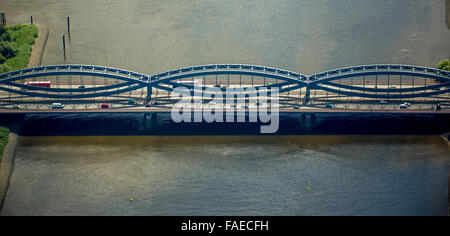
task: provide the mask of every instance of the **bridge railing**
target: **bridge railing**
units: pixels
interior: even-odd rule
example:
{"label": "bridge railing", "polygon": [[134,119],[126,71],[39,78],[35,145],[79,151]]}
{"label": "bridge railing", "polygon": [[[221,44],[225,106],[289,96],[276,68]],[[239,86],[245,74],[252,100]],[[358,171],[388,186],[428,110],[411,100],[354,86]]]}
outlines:
{"label": "bridge railing", "polygon": [[257,72],[267,74],[277,75],[297,80],[306,81],[308,80],[308,76],[295,72],[276,68],[263,66],[242,64],[211,64],[209,65],[205,65],[188,67],[169,71],[167,72],[157,74],[151,77],[151,81],[155,81],[180,75],[187,74],[191,74],[200,72],[211,71],[224,71],[222,72],[231,71],[240,71]]}

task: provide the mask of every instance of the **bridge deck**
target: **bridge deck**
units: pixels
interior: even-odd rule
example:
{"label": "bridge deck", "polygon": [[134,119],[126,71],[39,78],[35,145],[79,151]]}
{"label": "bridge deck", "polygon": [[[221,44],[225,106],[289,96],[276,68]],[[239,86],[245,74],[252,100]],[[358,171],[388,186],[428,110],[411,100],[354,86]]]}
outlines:
{"label": "bridge deck", "polygon": [[[435,111],[429,110],[356,110],[334,109],[302,109],[298,110],[290,109],[280,109],[278,113],[296,114],[294,113],[303,114],[375,114],[396,114],[403,115],[407,114],[416,115],[450,115],[450,110]],[[145,113],[149,112],[158,113],[170,113],[172,109],[158,109],[150,108],[148,109],[100,109],[78,110],[65,109],[61,110],[42,110],[44,109],[36,110],[0,110],[0,115],[5,114],[106,114],[113,113],[117,114],[122,113],[126,114],[129,113]],[[251,109],[246,109],[245,112],[256,111]]]}

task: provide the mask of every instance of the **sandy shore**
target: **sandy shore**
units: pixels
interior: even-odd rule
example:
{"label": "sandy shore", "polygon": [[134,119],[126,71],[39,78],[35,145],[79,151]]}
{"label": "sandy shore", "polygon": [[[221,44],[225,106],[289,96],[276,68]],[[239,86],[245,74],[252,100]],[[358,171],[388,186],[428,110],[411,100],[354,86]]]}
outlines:
{"label": "sandy shore", "polygon": [[446,20],[448,28],[450,29],[450,0],[446,0]]}
{"label": "sandy shore", "polygon": [[39,35],[35,42],[35,43],[32,47],[32,53],[30,57],[28,67],[36,67],[41,66],[42,62],[42,58],[43,58],[48,39],[49,35],[49,29],[46,27],[41,25],[35,24],[37,27],[39,31]]}

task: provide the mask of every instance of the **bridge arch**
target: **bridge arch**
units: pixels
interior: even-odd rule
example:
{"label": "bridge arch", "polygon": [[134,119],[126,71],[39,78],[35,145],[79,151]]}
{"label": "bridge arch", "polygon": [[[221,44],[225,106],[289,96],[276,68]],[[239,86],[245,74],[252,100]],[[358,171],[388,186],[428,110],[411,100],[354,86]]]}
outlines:
{"label": "bridge arch", "polygon": [[[256,65],[234,64],[214,64],[188,67],[173,70],[151,76],[136,72],[116,68],[91,65],[65,65],[45,66],[14,71],[0,75],[0,93],[4,94],[0,99],[0,103],[17,102],[19,98],[21,102],[36,98],[48,99],[77,100],[103,98],[107,101],[114,99],[124,99],[128,97],[141,98],[142,103],[147,103],[152,96],[158,98],[158,95],[153,95],[153,90],[161,90],[170,93],[175,87],[184,86],[191,90],[202,89],[213,86],[218,86],[223,89],[234,86],[260,88],[278,88],[281,94],[286,94],[286,99],[296,100],[294,104],[301,100],[306,104],[319,104],[342,103],[344,99],[348,99],[347,103],[370,102],[375,102],[386,99],[395,102],[418,99],[425,103],[435,103],[446,104],[450,107],[450,72],[419,66],[386,64],[378,65],[365,65],[342,68],[326,71],[309,76],[299,73],[281,69]],[[49,87],[35,85],[30,82],[48,80],[52,80],[57,85]],[[188,81],[203,80],[200,87],[178,82]],[[205,83],[205,78],[210,79],[209,84]]]}
{"label": "bridge arch", "polygon": [[[395,65],[387,64],[385,65],[373,65],[357,66],[337,69],[319,73],[311,76],[309,85],[311,89],[320,90],[340,95],[365,98],[380,99],[400,99],[425,98],[450,93],[450,72],[425,67],[405,65]],[[359,83],[355,83],[355,79],[359,79]],[[341,82],[346,80],[346,83]]]}
{"label": "bridge arch", "polygon": [[[89,65],[57,65],[53,66],[45,66],[20,70],[7,73],[0,75],[0,90],[6,92],[24,96],[45,98],[64,99],[82,99],[116,95],[136,90],[148,86],[148,82],[149,76],[139,73],[131,71],[108,67]],[[27,83],[33,83],[36,79],[45,80],[52,77],[62,83],[57,88],[51,87],[32,86]],[[115,81],[112,83],[105,83],[97,85],[95,80],[100,79]],[[86,86],[90,82],[95,86]]]}

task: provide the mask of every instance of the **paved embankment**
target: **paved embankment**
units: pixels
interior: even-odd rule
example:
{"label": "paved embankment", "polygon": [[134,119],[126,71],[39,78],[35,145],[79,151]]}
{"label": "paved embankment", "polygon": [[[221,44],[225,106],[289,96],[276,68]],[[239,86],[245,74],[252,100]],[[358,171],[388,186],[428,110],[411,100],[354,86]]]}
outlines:
{"label": "paved embankment", "polygon": [[42,61],[47,43],[49,35],[49,31],[48,27],[41,25],[36,24],[37,27],[39,31],[39,35],[35,42],[35,43],[32,47],[32,53],[30,57],[28,66],[29,68],[41,66],[42,65]]}
{"label": "paved embankment", "polygon": [[19,133],[21,129],[22,125],[21,120],[16,122],[12,123],[10,127],[11,131],[8,137],[8,142],[4,149],[3,156],[0,165],[0,209],[1,209],[9,184],[10,177],[13,171],[14,167],[14,163],[16,150],[19,140]]}

